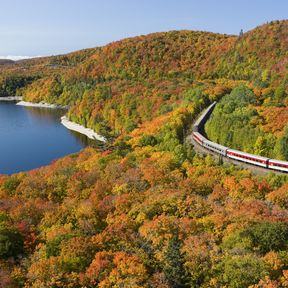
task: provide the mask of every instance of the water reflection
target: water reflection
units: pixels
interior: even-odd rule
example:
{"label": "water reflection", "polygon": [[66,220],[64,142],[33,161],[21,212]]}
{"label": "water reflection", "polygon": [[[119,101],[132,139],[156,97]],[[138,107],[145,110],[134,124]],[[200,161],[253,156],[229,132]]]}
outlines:
{"label": "water reflection", "polygon": [[60,109],[56,109],[29,107],[18,106],[10,102],[0,102],[0,174],[8,174],[28,170],[49,164],[52,161],[63,156],[80,151],[84,146],[91,145],[96,142],[91,140],[84,135],[78,133],[67,129],[61,124],[60,119],[66,112],[66,110]]}
{"label": "water reflection", "polygon": [[74,136],[76,140],[77,138],[78,143],[85,146],[93,146],[95,144],[95,140],[93,140],[84,135],[72,130],[68,130],[71,135],[73,135],[73,138]]}
{"label": "water reflection", "polygon": [[[45,108],[29,107],[25,107],[29,112],[31,117],[35,120],[40,121],[44,121],[45,123],[49,122],[54,124],[56,120],[57,121],[61,122],[61,118],[67,111],[67,109],[57,109]],[[84,146],[93,145],[94,141],[86,136],[75,131],[70,130],[68,129],[69,134],[73,135],[73,136],[77,141],[79,144]],[[68,128],[63,127],[66,129]]]}

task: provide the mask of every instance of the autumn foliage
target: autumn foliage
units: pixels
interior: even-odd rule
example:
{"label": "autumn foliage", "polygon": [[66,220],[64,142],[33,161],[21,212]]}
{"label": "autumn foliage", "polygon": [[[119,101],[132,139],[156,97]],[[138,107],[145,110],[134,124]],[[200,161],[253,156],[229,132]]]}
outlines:
{"label": "autumn foliage", "polygon": [[[2,86],[24,94],[27,100],[52,102],[71,105],[67,115],[73,120],[98,130],[109,136],[109,147],[102,149],[87,147],[80,152],[57,160],[45,167],[9,176],[0,175],[0,287],[162,287],[288,287],[288,211],[287,176],[270,174],[265,176],[255,176],[250,171],[216,163],[211,157],[196,155],[190,144],[185,141],[192,123],[203,108],[227,94],[239,96],[234,90],[249,91],[254,106],[244,105],[243,111],[256,109],[264,122],[257,122],[255,118],[246,120],[254,127],[262,125],[260,129],[282,134],[281,119],[285,119],[285,90],[276,91],[285,78],[282,64],[285,57],[287,20],[261,26],[240,37],[200,32],[184,31],[152,34],[124,40],[99,48],[84,50],[61,56],[25,61],[0,67]],[[280,123],[271,131],[269,120]],[[281,40],[272,42],[276,35]]]}

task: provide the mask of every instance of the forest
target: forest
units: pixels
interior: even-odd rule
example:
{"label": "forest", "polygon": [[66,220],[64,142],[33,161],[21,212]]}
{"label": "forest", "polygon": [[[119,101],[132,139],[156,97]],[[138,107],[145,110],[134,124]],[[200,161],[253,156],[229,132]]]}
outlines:
{"label": "forest", "polygon": [[24,96],[25,100],[69,105],[68,116],[72,120],[94,129],[110,139],[106,149],[87,147],[80,152],[57,160],[45,167],[12,175],[0,175],[0,287],[132,287],[186,288],[191,287],[273,288],[288,286],[288,176],[270,173],[265,176],[254,175],[251,171],[220,163],[208,156],[197,155],[190,144],[185,141],[193,122],[202,110],[214,101],[218,103],[206,127],[206,133],[214,141],[250,152],[287,159],[287,111],[287,41],[288,21],[276,21],[256,28],[238,37],[204,32],[174,31],[126,39],[101,47],[74,52],[70,54],[22,61],[0,67],[1,96],[13,93]]}
{"label": "forest", "polygon": [[[245,86],[238,86],[229,94],[223,97],[216,107],[205,128],[209,139],[217,143],[220,143],[228,147],[232,147],[239,150],[275,159],[288,160],[288,148],[287,144],[288,134],[288,129],[287,122],[283,119],[281,119],[281,131],[278,126],[278,129],[282,132],[278,134],[265,130],[265,126],[269,124],[271,126],[269,119],[265,119],[263,111],[260,107],[264,105],[259,101],[250,89]],[[270,108],[263,108],[269,113]],[[274,125],[274,132],[276,127]]]}

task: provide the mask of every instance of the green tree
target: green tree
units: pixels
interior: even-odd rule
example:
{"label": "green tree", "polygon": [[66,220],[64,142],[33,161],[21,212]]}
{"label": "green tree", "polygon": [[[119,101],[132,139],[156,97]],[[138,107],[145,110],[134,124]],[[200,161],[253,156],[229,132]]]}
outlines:
{"label": "green tree", "polygon": [[280,141],[280,149],[281,153],[286,161],[287,159],[288,161],[288,126],[286,126],[284,130],[284,134]]}
{"label": "green tree", "polygon": [[140,139],[138,143],[138,144],[140,147],[149,146],[147,145],[153,146],[157,145],[157,139],[152,135],[143,135]]}
{"label": "green tree", "polygon": [[6,191],[9,196],[13,196],[15,193],[17,188],[21,182],[21,180],[15,176],[11,176],[11,177],[7,179],[4,183],[3,187],[5,191]]}
{"label": "green tree", "polygon": [[181,247],[181,243],[179,238],[178,233],[176,233],[169,242],[169,244],[164,257],[164,266],[163,270],[166,278],[170,284],[172,288],[178,288],[187,287],[187,280],[185,271],[184,266],[184,260],[182,255],[180,251]]}
{"label": "green tree", "polygon": [[273,154],[273,150],[275,146],[276,140],[275,142],[275,137],[271,134],[266,134],[264,135],[258,136],[254,146],[254,153],[257,155],[269,157],[270,156],[271,158]]}
{"label": "green tree", "polygon": [[268,274],[264,262],[253,254],[248,254],[246,255],[241,255],[229,256],[223,260],[223,280],[227,287],[234,288],[238,288],[249,287],[250,285],[258,283],[261,278]]}
{"label": "green tree", "polygon": [[0,227],[0,259],[5,259],[10,257],[14,257],[15,258],[23,254],[24,251],[23,244],[24,246],[23,237],[19,232],[19,231],[13,228]]}
{"label": "green tree", "polygon": [[288,224],[284,223],[274,223],[265,222],[261,223],[258,223],[251,226],[243,232],[242,236],[249,237],[252,241],[254,247],[262,253],[264,254],[272,250],[276,251],[283,250],[287,249],[288,245],[287,246],[288,240]]}
{"label": "green tree", "polygon": [[286,82],[285,80],[276,88],[275,93],[275,97],[276,101],[280,102],[281,101],[285,98],[286,94]]}

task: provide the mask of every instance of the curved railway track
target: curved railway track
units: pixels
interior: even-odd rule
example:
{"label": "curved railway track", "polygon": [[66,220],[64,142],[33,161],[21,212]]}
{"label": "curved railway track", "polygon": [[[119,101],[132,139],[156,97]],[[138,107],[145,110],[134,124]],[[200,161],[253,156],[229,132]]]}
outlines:
{"label": "curved railway track", "polygon": [[217,102],[213,102],[208,108],[204,110],[194,124],[192,133],[191,138],[195,145],[199,145],[203,149],[211,154],[216,155],[223,159],[228,159],[234,164],[238,165],[244,163],[249,168],[253,165],[252,167],[257,167],[259,171],[265,172],[269,172],[269,171],[281,173],[288,173],[288,162],[270,158],[264,157],[257,155],[244,152],[227,147],[211,141],[204,136],[201,132],[203,130],[204,132],[204,126],[207,120],[210,116]]}

